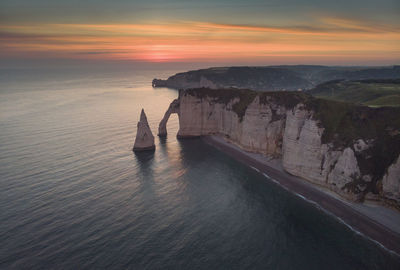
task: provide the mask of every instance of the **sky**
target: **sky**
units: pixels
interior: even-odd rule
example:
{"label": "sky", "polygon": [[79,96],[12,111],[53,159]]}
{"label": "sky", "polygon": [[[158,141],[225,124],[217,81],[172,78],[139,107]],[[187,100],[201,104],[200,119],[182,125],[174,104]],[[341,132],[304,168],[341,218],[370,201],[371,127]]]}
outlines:
{"label": "sky", "polygon": [[226,63],[241,65],[297,64],[358,65],[387,65],[400,64],[400,0],[337,0],[333,1],[311,0],[249,0],[245,1],[231,0],[212,1],[145,0],[141,1],[131,0],[0,0],[0,60],[9,61],[74,59],[79,60],[103,60],[157,63],[173,62]]}

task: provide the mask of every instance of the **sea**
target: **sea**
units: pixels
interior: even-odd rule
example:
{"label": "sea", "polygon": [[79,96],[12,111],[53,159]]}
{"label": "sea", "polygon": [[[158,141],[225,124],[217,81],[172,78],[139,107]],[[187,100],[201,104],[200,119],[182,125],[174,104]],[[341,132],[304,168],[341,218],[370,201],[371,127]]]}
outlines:
{"label": "sea", "polygon": [[[332,216],[299,197],[287,191],[263,175],[198,139],[176,139],[179,127],[177,115],[172,115],[169,121],[167,138],[156,137],[158,124],[172,100],[178,97],[178,90],[151,87],[152,78],[166,78],[181,70],[169,67],[151,66],[142,67],[138,65],[108,68],[107,65],[46,67],[4,67],[0,69],[0,269],[352,269],[400,269],[400,258],[359,234]],[[140,112],[144,108],[155,138],[156,152],[132,153]]]}

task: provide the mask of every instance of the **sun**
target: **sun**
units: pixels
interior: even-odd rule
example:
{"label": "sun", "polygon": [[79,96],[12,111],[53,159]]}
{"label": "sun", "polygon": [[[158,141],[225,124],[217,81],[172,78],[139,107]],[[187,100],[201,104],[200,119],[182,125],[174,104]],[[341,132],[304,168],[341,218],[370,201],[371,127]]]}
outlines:
{"label": "sun", "polygon": [[139,58],[145,61],[152,62],[167,62],[177,60],[181,58],[174,50],[174,48],[170,45],[152,45],[144,52],[139,56]]}

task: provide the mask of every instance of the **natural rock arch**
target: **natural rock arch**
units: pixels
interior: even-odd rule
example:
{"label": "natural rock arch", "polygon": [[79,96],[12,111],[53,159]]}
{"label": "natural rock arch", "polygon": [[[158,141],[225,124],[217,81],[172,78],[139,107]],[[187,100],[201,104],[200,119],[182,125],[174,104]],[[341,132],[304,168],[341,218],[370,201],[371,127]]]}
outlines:
{"label": "natural rock arch", "polygon": [[173,113],[177,113],[179,118],[179,99],[175,99],[170,105],[168,109],[164,115],[163,119],[161,120],[159,125],[158,136],[163,137],[167,136],[167,130],[166,126],[170,116]]}

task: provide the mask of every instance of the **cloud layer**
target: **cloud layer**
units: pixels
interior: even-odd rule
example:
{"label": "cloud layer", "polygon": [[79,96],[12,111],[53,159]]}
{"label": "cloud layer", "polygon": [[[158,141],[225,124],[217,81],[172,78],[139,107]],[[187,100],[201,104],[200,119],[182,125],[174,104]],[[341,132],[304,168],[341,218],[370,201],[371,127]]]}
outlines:
{"label": "cloud layer", "polygon": [[319,58],[324,59],[347,59],[352,62],[365,58],[375,61],[398,61],[400,57],[400,30],[396,25],[371,23],[367,21],[328,16],[320,16],[311,20],[314,24],[281,25],[235,24],[195,21],[180,21],[161,23],[103,24],[51,24],[47,23],[6,25],[0,26],[0,57],[7,58],[19,57],[32,58],[64,58],[119,59],[155,62],[170,61],[223,61],[228,59],[232,61],[260,61],[269,59],[273,57],[283,57],[295,59]]}

